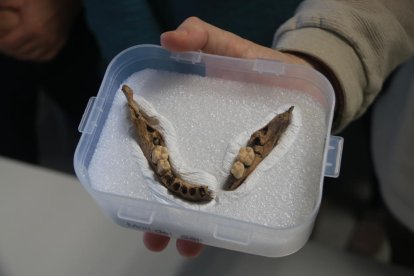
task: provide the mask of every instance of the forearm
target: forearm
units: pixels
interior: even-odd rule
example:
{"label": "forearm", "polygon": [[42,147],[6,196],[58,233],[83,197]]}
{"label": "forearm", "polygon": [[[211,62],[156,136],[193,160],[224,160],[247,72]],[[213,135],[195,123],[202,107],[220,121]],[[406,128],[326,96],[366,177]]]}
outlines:
{"label": "forearm", "polygon": [[383,0],[361,1],[309,0],[303,2],[292,19],[286,22],[276,33],[274,43],[274,48],[283,51],[300,53],[311,58],[333,74],[327,76],[336,84],[337,104],[334,130],[338,131],[343,128],[351,121],[361,115],[372,102],[381,89],[384,79],[400,64],[406,60],[414,53],[414,3],[410,0],[401,0],[394,2]]}

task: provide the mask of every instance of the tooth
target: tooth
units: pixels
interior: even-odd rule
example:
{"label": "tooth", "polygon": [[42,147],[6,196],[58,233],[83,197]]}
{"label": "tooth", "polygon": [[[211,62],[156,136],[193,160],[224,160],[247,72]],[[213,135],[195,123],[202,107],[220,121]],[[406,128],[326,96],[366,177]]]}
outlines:
{"label": "tooth", "polygon": [[255,153],[252,147],[242,147],[239,152],[237,159],[237,160],[241,162],[246,166],[250,166],[253,162],[255,157]]}
{"label": "tooth", "polygon": [[171,168],[170,163],[166,160],[162,160],[162,159],[158,161],[157,166],[157,171],[158,175],[162,176],[163,175],[171,170]]}
{"label": "tooth", "polygon": [[152,152],[151,157],[151,161],[155,164],[157,164],[159,160],[168,160],[168,156],[169,156],[167,148],[162,146],[155,146]]}
{"label": "tooth", "polygon": [[233,165],[231,171],[231,172],[235,179],[239,179],[242,178],[245,170],[245,168],[242,162],[238,161],[236,161]]}

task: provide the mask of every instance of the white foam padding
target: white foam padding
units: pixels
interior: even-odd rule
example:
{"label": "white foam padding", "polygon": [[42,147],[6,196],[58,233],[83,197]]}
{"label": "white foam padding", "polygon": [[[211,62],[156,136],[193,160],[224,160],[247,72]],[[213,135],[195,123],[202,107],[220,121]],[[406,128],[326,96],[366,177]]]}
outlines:
{"label": "white foam padding", "polygon": [[[216,78],[146,69],[132,75],[124,82],[134,90],[134,98],[140,101],[145,108],[159,117],[167,125],[165,134],[173,165],[180,166],[190,179],[199,180],[200,184],[208,184],[214,192],[215,199],[208,204],[188,203],[169,193],[166,188],[154,180],[148,164],[137,143],[133,126],[130,120],[126,99],[120,88],[115,97],[88,170],[92,187],[104,192],[141,199],[152,200],[194,209],[201,209],[205,212],[273,227],[287,227],[299,224],[313,212],[320,193],[320,187],[324,148],[327,129],[326,120],[326,112],[320,104],[305,93],[252,83],[232,81]],[[222,187],[229,172],[231,164],[240,147],[247,141],[252,133],[267,124],[276,114],[284,112],[292,105],[294,106],[292,122],[276,147],[236,191],[224,191]]]}

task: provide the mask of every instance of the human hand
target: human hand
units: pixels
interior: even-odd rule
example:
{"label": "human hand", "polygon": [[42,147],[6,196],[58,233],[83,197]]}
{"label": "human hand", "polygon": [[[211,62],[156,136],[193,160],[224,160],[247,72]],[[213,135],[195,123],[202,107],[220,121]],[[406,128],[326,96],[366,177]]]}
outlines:
{"label": "human hand", "polygon": [[[150,250],[155,252],[159,252],[165,249],[169,242],[170,241],[169,237],[156,234],[152,233],[146,232],[143,237],[144,245]],[[203,245],[199,243],[183,240],[178,239],[176,242],[176,247],[179,254],[185,257],[195,257],[202,251]]]}
{"label": "human hand", "polygon": [[4,54],[21,60],[42,61],[46,61],[52,59],[59,52],[66,42],[73,20],[79,11],[81,2],[78,0],[38,0],[34,1],[30,0],[0,0],[0,19],[2,23],[0,25],[0,51]]}
{"label": "human hand", "polygon": [[[163,33],[161,36],[161,45],[172,51],[196,51],[200,50],[206,53],[241,58],[255,58],[272,59],[288,63],[297,64],[313,67],[313,62],[300,56],[289,53],[285,53],[253,43],[234,34],[220,29],[201,20],[195,17],[190,17],[181,24],[176,30]],[[152,233],[144,233],[144,244],[149,250],[158,252],[161,251],[168,245],[170,238]],[[192,257],[197,256],[201,251],[204,245],[184,240],[176,240],[177,251],[182,255],[188,257]]]}
{"label": "human hand", "polygon": [[265,59],[272,59],[293,64],[298,64],[313,67],[315,63],[311,59],[302,55],[277,51],[277,50],[259,45],[238,36],[234,34],[218,28],[195,17],[190,17],[183,22],[176,30],[163,33],[161,36],[161,45],[166,48],[172,51],[201,51],[206,53],[232,57],[252,59],[258,58]]}

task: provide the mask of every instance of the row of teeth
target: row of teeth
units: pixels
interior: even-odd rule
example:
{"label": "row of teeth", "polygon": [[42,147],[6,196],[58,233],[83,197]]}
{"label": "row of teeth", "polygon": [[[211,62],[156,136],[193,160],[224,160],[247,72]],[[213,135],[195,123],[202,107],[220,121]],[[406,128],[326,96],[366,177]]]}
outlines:
{"label": "row of teeth", "polygon": [[[252,147],[242,147],[239,151],[237,158],[232,167],[231,172],[234,178],[239,179],[243,177],[245,170],[245,168],[250,166],[253,162],[255,158],[255,152]],[[157,145],[154,148],[151,155],[151,160],[157,167],[157,174],[162,176],[171,171],[171,166],[168,160],[169,156],[168,150],[166,147]]]}

